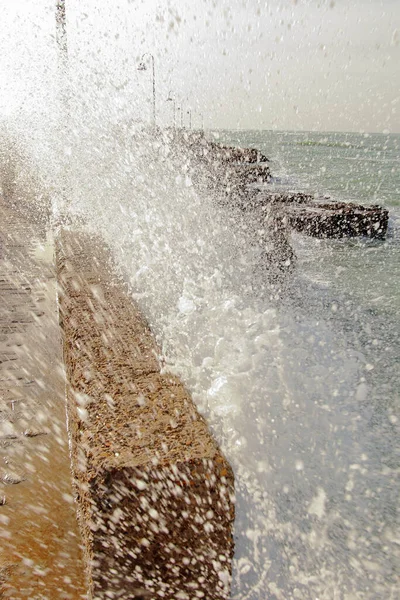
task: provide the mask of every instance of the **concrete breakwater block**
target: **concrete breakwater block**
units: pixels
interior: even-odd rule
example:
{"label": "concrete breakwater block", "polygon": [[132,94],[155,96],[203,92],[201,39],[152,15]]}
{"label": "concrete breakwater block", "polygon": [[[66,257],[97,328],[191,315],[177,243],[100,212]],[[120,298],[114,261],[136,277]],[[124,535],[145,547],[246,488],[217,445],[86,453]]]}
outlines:
{"label": "concrete breakwater block", "polygon": [[64,356],[67,378],[67,399],[73,468],[76,485],[78,512],[92,598],[185,599],[227,599],[229,594],[233,549],[234,483],[232,470],[210,434],[205,421],[198,413],[185,387],[175,376],[161,373],[158,358],[159,351],[149,328],[121,282],[113,273],[106,248],[85,234],[62,232],[57,243],[57,259],[60,312],[64,341]]}
{"label": "concrete breakwater block", "polygon": [[258,191],[247,190],[245,196],[239,197],[238,206],[245,212],[251,211],[260,214],[265,210],[279,209],[281,214],[291,228],[297,231],[314,237],[323,238],[331,237],[335,238],[365,236],[373,238],[383,238],[387,231],[389,215],[388,210],[378,205],[364,206],[352,203],[334,202],[315,202],[313,196],[307,193]]}
{"label": "concrete breakwater block", "polygon": [[292,204],[287,207],[289,223],[296,230],[311,236],[320,238],[331,237],[337,238],[363,236],[374,238],[381,238],[386,235],[388,224],[388,210],[376,205],[367,207],[350,203],[314,203],[306,205],[301,205]]}
{"label": "concrete breakwater block", "polygon": [[241,177],[244,185],[251,184],[259,183],[259,184],[268,182],[271,176],[270,169],[268,163],[257,163],[250,165],[246,165],[246,168],[241,170]]}
{"label": "concrete breakwater block", "polygon": [[239,165],[238,163],[227,164],[222,175],[218,173],[218,181],[231,192],[233,189],[242,194],[248,195],[248,191],[247,186],[257,184],[264,184],[270,181],[270,169],[268,163],[263,163]]}
{"label": "concrete breakwater block", "polygon": [[213,142],[209,142],[209,145],[212,151],[216,153],[218,157],[225,161],[241,163],[266,163],[270,160],[258,150],[254,148],[245,148],[221,145]]}
{"label": "concrete breakwater block", "polygon": [[275,192],[266,191],[260,192],[256,191],[254,197],[258,205],[267,206],[274,203],[291,204],[308,204],[312,203],[314,198],[313,195],[301,192],[281,192],[283,191]]}

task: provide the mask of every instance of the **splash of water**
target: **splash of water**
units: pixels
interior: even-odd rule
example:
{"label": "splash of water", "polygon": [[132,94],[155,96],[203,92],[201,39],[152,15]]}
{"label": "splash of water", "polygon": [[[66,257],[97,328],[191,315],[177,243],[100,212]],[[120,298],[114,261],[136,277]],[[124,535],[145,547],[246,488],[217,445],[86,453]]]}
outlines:
{"label": "splash of water", "polygon": [[[140,304],[160,342],[167,369],[178,373],[184,380],[234,468],[237,488],[236,549],[233,594],[236,600],[274,598],[360,598],[384,596],[392,564],[372,557],[365,536],[365,516],[360,508],[350,508],[349,492],[358,484],[368,491],[375,481],[362,471],[359,458],[363,453],[362,442],[354,447],[349,434],[358,417],[346,411],[346,401],[353,392],[360,393],[359,362],[326,322],[279,306],[271,296],[265,273],[254,270],[257,255],[234,212],[218,203],[218,180],[210,187],[201,183],[208,178],[207,165],[190,157],[187,140],[173,141],[168,134],[150,132],[133,125],[118,92],[105,87],[102,91],[91,80],[82,88],[71,82],[68,126],[49,118],[44,136],[44,121],[31,122],[28,117],[13,124],[18,141],[22,136],[42,186],[52,198],[57,217],[66,214],[82,227],[102,235],[109,244],[136,301]],[[10,179],[21,183],[26,175],[26,158],[15,158],[17,176]],[[26,142],[26,130],[39,134]],[[55,99],[50,108],[61,113]],[[28,183],[29,190],[35,191],[37,184]],[[369,572],[375,572],[375,580],[368,579]],[[389,533],[376,532],[377,539]]]}

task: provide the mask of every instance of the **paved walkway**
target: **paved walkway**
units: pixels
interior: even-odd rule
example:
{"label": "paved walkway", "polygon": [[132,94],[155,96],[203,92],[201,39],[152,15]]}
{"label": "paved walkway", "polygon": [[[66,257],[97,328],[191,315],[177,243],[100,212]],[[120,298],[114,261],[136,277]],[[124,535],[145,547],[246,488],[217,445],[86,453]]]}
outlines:
{"label": "paved walkway", "polygon": [[59,599],[86,598],[79,535],[71,487],[70,461],[66,426],[62,354],[56,303],[56,290],[52,243],[46,238],[44,224],[35,224],[28,217],[11,210],[0,197],[0,598]]}

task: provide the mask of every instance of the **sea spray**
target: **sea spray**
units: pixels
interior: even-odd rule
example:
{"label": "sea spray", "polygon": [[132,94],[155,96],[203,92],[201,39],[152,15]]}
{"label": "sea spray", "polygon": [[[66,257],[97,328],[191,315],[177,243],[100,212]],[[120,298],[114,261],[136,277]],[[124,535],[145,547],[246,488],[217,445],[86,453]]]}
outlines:
{"label": "sea spray", "polygon": [[[254,271],[254,252],[239,236],[226,208],[221,208],[211,193],[205,193],[191,184],[187,146],[173,147],[166,134],[155,137],[151,133],[113,125],[108,131],[104,121],[99,131],[87,129],[70,146],[71,195],[68,199],[69,215],[91,231],[102,234],[110,245],[134,297],[146,315],[162,346],[165,368],[182,376],[235,469],[237,490],[236,552],[234,576],[234,597],[260,599],[271,593],[286,599],[297,588],[306,598],[310,587],[320,598],[330,598],[336,586],[350,590],[355,589],[346,567],[336,570],[337,542],[325,537],[325,528],[341,521],[340,515],[325,514],[320,507],[316,518],[312,508],[321,493],[332,499],[336,494],[335,487],[326,490],[326,478],[344,478],[340,473],[341,455],[334,457],[336,445],[327,443],[333,425],[325,417],[330,411],[329,398],[340,404],[350,388],[357,384],[358,363],[347,356],[345,347],[324,324],[311,321],[299,326],[294,315],[282,313],[265,292],[270,284]],[[334,415],[334,428],[345,431],[346,420],[339,414]],[[303,514],[309,514],[306,534]],[[254,281],[261,292],[255,293]]]}
{"label": "sea spray", "polygon": [[[214,180],[214,191],[197,184],[196,177],[207,179],[206,165],[193,162],[185,139],[174,145],[167,134],[146,129],[131,97],[133,86],[108,42],[82,20],[80,27],[82,45],[71,56],[68,115],[57,104],[57,91],[45,85],[55,72],[54,50],[43,63],[48,69],[45,80],[34,70],[32,101],[11,119],[18,143],[27,159],[20,161],[20,176],[9,180],[21,182],[31,167],[51,196],[58,223],[63,220],[103,236],[109,244],[133,296],[146,315],[162,346],[165,369],[181,374],[235,469],[237,490],[236,549],[233,596],[239,600],[389,597],[395,585],[397,537],[392,526],[395,503],[392,498],[396,465],[388,436],[383,461],[370,430],[375,415],[368,404],[371,387],[363,353],[354,351],[352,344],[315,301],[307,312],[311,285],[299,272],[293,276],[291,292],[278,303],[271,295],[266,271],[257,269],[259,255],[228,205],[223,209],[216,196],[220,181]],[[319,150],[309,161],[298,160],[305,185],[309,183],[307,169],[318,167],[330,176],[338,166]],[[345,326],[352,332],[360,319],[360,311],[352,305]],[[258,140],[264,140],[266,155],[274,154],[264,131],[258,133]],[[337,306],[327,291],[323,290],[328,306]],[[342,164],[333,177],[342,177]],[[353,163],[358,170],[360,159],[354,158]],[[356,188],[367,191],[369,183]],[[385,401],[389,390],[382,386]],[[316,264],[314,248],[310,260]]]}
{"label": "sea spray", "polygon": [[[367,455],[370,436],[357,411],[349,409],[349,398],[362,388],[363,356],[352,352],[346,339],[321,317],[320,309],[311,314],[290,303],[290,286],[303,291],[305,303],[308,292],[296,273],[288,289],[288,299],[275,300],[266,272],[257,268],[259,257],[233,210],[218,201],[219,179],[210,187],[201,183],[208,178],[207,165],[192,158],[184,135],[180,142],[171,141],[171,134],[134,127],[131,122],[119,122],[117,113],[109,120],[94,105],[81,121],[84,109],[73,112],[69,134],[60,129],[49,130],[50,139],[36,148],[34,165],[55,201],[58,221],[66,217],[69,224],[102,235],[111,247],[120,270],[160,341],[165,368],[181,375],[234,468],[236,477],[237,511],[233,597],[239,600],[289,597],[332,599],[338,590],[355,598],[364,585],[368,564],[374,571],[373,594],[384,594],[394,573],[393,560],[370,559],[363,509],[375,512],[374,532],[378,544],[390,543],[384,515],[364,499],[380,482],[379,470],[365,470],[359,460]],[[21,142],[25,155],[29,156],[30,143]],[[353,436],[361,427],[363,435],[354,442]],[[385,491],[385,507],[393,504]],[[65,189],[65,165],[70,176]],[[392,476],[387,472],[387,487]]]}

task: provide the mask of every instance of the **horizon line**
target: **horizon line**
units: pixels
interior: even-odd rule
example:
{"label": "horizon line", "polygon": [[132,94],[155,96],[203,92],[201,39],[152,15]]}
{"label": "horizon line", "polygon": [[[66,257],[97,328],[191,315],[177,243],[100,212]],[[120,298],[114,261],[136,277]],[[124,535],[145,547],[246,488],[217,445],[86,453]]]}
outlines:
{"label": "horizon line", "polygon": [[400,131],[396,132],[384,131],[356,131],[334,130],[307,130],[303,129],[299,130],[291,129],[270,129],[266,128],[261,129],[251,128],[237,128],[215,127],[208,128],[204,128],[204,130],[213,131],[235,131],[239,132],[244,131],[266,131],[274,133],[327,133],[341,133],[361,135],[400,135]]}

